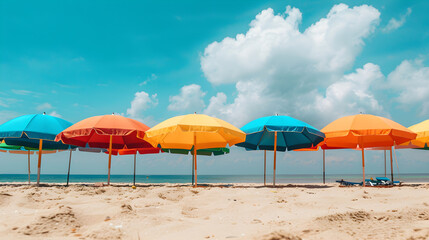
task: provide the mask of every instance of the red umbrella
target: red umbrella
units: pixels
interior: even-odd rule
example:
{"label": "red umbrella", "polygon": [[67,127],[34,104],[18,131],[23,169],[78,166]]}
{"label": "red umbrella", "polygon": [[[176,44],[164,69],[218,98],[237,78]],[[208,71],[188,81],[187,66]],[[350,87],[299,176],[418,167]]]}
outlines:
{"label": "red umbrella", "polygon": [[89,147],[109,149],[108,178],[108,186],[110,183],[111,157],[112,149],[121,149],[126,148],[130,149],[137,148],[154,148],[150,144],[142,139],[149,127],[138,121],[118,115],[105,115],[101,116],[96,116],[85,119],[69,127],[56,136],[56,141],[61,141],[67,144],[83,147]]}

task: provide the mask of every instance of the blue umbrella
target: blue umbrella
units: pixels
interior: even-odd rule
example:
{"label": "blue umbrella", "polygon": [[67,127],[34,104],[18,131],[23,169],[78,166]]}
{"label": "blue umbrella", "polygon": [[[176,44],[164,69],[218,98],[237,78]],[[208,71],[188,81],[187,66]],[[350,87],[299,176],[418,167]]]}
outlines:
{"label": "blue umbrella", "polygon": [[55,142],[54,140],[57,134],[73,124],[72,123],[56,117],[44,114],[34,114],[30,115],[25,115],[11,120],[1,125],[0,126],[0,139],[3,138],[6,144],[26,147],[37,148],[39,149],[37,185],[39,185],[40,179],[41,162],[42,152],[43,149],[69,149],[71,145],[66,145],[60,142]]}
{"label": "blue umbrella", "polygon": [[273,150],[274,154],[273,185],[275,185],[276,157],[276,151],[289,151],[299,149],[312,147],[323,141],[325,137],[324,133],[321,132],[307,123],[301,121],[288,116],[276,116],[269,116],[260,118],[250,122],[240,129],[246,133],[246,141],[242,143],[236,144],[236,146],[244,147],[247,150],[265,150],[264,157],[264,185],[266,182],[266,150]]}

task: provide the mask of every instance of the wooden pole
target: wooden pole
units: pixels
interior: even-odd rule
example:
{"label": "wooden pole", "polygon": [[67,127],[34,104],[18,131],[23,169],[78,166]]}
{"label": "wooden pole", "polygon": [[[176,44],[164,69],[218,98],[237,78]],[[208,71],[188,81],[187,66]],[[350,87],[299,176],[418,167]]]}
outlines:
{"label": "wooden pole", "polygon": [[392,151],[392,147],[390,147],[390,158],[391,172],[391,179],[392,185],[394,180],[393,177],[393,160]]}
{"label": "wooden pole", "polygon": [[107,185],[110,185],[110,179],[111,165],[111,161],[112,149],[112,145],[113,137],[114,136],[110,135],[109,148],[109,154],[108,169],[108,180]]}
{"label": "wooden pole", "polygon": [[323,184],[325,184],[325,149],[323,149]]}
{"label": "wooden pole", "polygon": [[273,186],[275,186],[276,170],[276,158],[277,142],[277,131],[275,131],[274,134],[275,135],[274,140],[274,158],[273,173]]}
{"label": "wooden pole", "polygon": [[195,171],[194,179],[194,183],[195,181],[194,187],[197,187],[197,152],[196,139],[196,135],[194,132],[194,173]]}
{"label": "wooden pole", "polygon": [[385,177],[387,177],[387,173],[386,162],[386,150],[384,150],[384,163]]}
{"label": "wooden pole", "polygon": [[68,170],[67,182],[66,186],[69,186],[69,181],[70,171],[71,163],[72,153],[72,149],[70,149],[69,161]]}
{"label": "wooden pole", "polygon": [[136,152],[134,155],[134,175],[133,182],[133,186],[135,186],[136,179],[135,181],[136,177]]}
{"label": "wooden pole", "polygon": [[192,169],[192,185],[194,185],[194,159],[192,158],[194,158],[192,153],[191,155]]}
{"label": "wooden pole", "polygon": [[43,140],[41,139],[40,138],[39,142],[38,163],[38,171],[37,182],[37,186],[41,185],[40,184],[40,180],[41,164],[42,152],[43,144]]}
{"label": "wooden pole", "polygon": [[365,162],[364,153],[364,149],[362,146],[362,160],[363,174],[363,186],[364,188],[366,184],[365,183]]}
{"label": "wooden pole", "polygon": [[266,150],[264,150],[264,186],[266,186]]}
{"label": "wooden pole", "polygon": [[30,150],[28,150],[28,184],[31,184],[31,180],[30,177],[31,173],[30,166]]}

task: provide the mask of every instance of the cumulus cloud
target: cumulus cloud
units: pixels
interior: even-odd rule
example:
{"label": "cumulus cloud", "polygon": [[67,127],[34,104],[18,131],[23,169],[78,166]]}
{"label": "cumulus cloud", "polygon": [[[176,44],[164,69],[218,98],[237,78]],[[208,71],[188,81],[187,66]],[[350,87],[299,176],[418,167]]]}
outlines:
{"label": "cumulus cloud", "polygon": [[143,91],[140,92],[136,92],[134,98],[131,103],[131,107],[127,109],[127,115],[128,115],[133,118],[140,119],[142,115],[142,112],[146,110],[151,107],[158,105],[157,94],[150,95],[147,93]]}
{"label": "cumulus cloud", "polygon": [[356,72],[345,75],[342,79],[334,83],[327,88],[324,95],[317,93],[310,93],[310,95],[315,95],[313,104],[305,104],[302,108],[304,109],[303,113],[308,115],[301,116],[305,119],[317,118],[319,123],[326,123],[332,120],[348,115],[352,115],[362,113],[366,113],[378,115],[387,115],[373,93],[375,91],[371,87],[381,85],[384,79],[384,76],[381,72],[379,66],[371,63],[367,63],[363,67],[356,70]]}
{"label": "cumulus cloud", "polygon": [[192,84],[184,86],[180,89],[180,94],[178,95],[172,96],[171,95],[169,99],[170,103],[167,110],[180,111],[191,111],[198,112],[202,110],[205,106],[203,97],[207,94],[201,90],[201,86],[196,84]]}
{"label": "cumulus cloud", "polygon": [[48,110],[53,108],[51,104],[49,103],[44,103],[39,105],[35,108],[39,111],[44,110]]}
{"label": "cumulus cloud", "polygon": [[[318,104],[315,99],[324,100],[325,108],[334,96],[337,88],[355,86],[357,81],[352,81],[350,76],[344,76],[345,71],[350,69],[364,45],[364,39],[372,33],[379,22],[380,12],[372,6],[364,5],[351,8],[344,4],[340,4],[332,7],[326,17],[321,19],[303,31],[298,30],[303,14],[296,8],[287,7],[284,15],[275,15],[272,9],[262,10],[250,24],[249,30],[244,34],[237,34],[235,38],[228,37],[219,42],[214,42],[207,46],[201,59],[201,67],[207,79],[213,84],[235,84],[237,95],[234,99],[229,101],[224,93],[219,93],[211,98],[205,113],[217,116],[241,126],[250,120],[266,115],[277,113],[290,115],[299,118],[310,116],[306,111],[316,111],[311,105]],[[351,105],[353,112],[365,110],[369,107],[374,110],[379,109],[379,104],[373,101],[369,106],[362,102],[373,98],[368,89],[361,88],[361,92],[344,89],[355,95],[353,100],[362,101]],[[356,74],[379,71],[374,65],[367,65],[363,69],[357,70]],[[313,119],[302,119],[309,121]]]}
{"label": "cumulus cloud", "polygon": [[53,111],[47,114],[55,117],[62,118],[62,115],[61,115],[55,111]]}
{"label": "cumulus cloud", "polygon": [[395,70],[390,73],[387,78],[387,82],[390,89],[394,90],[398,95],[395,100],[403,106],[412,106],[417,104],[419,107],[419,111],[421,115],[429,114],[429,67],[425,67],[421,58],[413,61],[408,60],[404,60],[401,64],[397,66]]}
{"label": "cumulus cloud", "polygon": [[397,29],[404,25],[406,21],[406,19],[412,12],[411,8],[407,8],[407,10],[405,14],[401,15],[399,20],[394,18],[391,18],[388,23],[382,30],[385,33],[387,33]]}

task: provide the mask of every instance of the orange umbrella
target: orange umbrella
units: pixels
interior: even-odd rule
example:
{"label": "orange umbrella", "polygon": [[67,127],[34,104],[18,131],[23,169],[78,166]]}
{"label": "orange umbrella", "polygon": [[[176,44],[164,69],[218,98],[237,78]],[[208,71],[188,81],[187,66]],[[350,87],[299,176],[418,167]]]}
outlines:
{"label": "orange umbrella", "polygon": [[[365,187],[365,173],[364,152],[365,148],[394,146],[415,139],[417,134],[403,126],[389,119],[382,117],[366,114],[358,114],[337,119],[329,124],[321,130],[326,136],[325,141],[321,143],[322,149],[330,149],[349,148],[354,149],[359,148],[362,152],[363,184]],[[392,171],[392,180],[393,182],[393,168]],[[391,154],[391,165],[392,163],[392,152]]]}
{"label": "orange umbrella", "polygon": [[56,136],[55,141],[61,141],[68,144],[83,147],[89,147],[109,149],[108,178],[108,184],[110,184],[111,159],[112,149],[135,148],[153,148],[149,143],[142,139],[149,127],[138,121],[118,115],[104,115],[102,116],[96,116],[85,119],[69,127]]}

